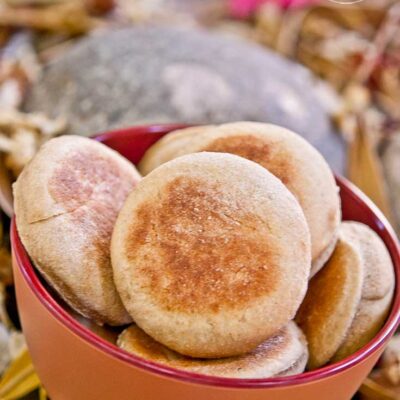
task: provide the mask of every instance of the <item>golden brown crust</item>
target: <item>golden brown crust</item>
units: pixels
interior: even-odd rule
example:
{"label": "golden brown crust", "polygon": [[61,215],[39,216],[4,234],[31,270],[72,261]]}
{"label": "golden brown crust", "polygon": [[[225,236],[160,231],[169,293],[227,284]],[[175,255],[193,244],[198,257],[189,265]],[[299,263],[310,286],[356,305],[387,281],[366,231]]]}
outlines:
{"label": "golden brown crust", "polygon": [[308,230],[300,205],[280,181],[260,166],[237,156],[204,152],[182,157],[165,164],[144,178],[126,202],[116,222],[111,245],[115,281],[125,306],[139,326],[158,341],[181,353],[196,357],[220,357],[240,354],[250,350],[275,332],[293,317],[305,293],[310,267],[310,247]]}
{"label": "golden brown crust", "polygon": [[[266,295],[276,289],[277,272],[273,267],[273,260],[280,248],[272,248],[273,244],[257,240],[254,230],[259,224],[255,215],[250,212],[240,212],[241,205],[229,204],[218,184],[202,179],[178,176],[167,183],[163,189],[163,197],[155,204],[151,201],[142,203],[136,211],[137,220],[128,233],[125,251],[128,259],[135,261],[137,251],[148,242],[152,244],[151,248],[163,261],[162,276],[157,263],[146,263],[138,269],[137,273],[143,277],[143,285],[149,288],[158,304],[167,310],[180,312],[199,313],[209,310],[217,312],[219,309],[240,308],[249,303],[262,291]],[[220,289],[229,287],[229,291]]]}
{"label": "golden brown crust", "polygon": [[133,325],[123,331],[118,338],[118,346],[124,350],[150,361],[157,362],[178,369],[207,375],[236,378],[266,378],[276,376],[288,376],[304,371],[307,359],[307,347],[304,336],[295,323],[291,322],[275,335],[245,355],[220,359],[195,359],[184,356],[171,350],[154,340],[138,327]]}
{"label": "golden brown crust", "polygon": [[101,324],[105,323],[116,325],[128,323],[131,319],[124,308],[114,286],[109,251],[112,230],[120,207],[140,177],[133,166],[126,160],[110,149],[99,143],[86,138],[63,136],[46,143],[22,173],[14,186],[17,227],[22,241],[34,263],[49,283],[72,308]]}
{"label": "golden brown crust", "polygon": [[185,129],[173,132],[163,138],[147,151],[140,164],[141,171],[145,174],[165,162],[181,155],[203,151],[229,153],[237,155],[256,162],[266,168],[283,182],[296,197],[303,209],[310,229],[312,243],[313,275],[321,268],[333,251],[341,218],[340,201],[337,188],[332,174],[327,164],[319,152],[299,136],[288,130],[274,125],[248,122],[238,122],[216,126],[212,126]]}
{"label": "golden brown crust", "polygon": [[310,282],[306,296],[296,317],[297,322],[307,338],[310,355],[308,363],[308,369],[315,369],[327,363],[333,356],[343,341],[354,318],[361,298],[363,279],[363,265],[357,249],[340,237],[331,258],[325,266]]}
{"label": "golden brown crust", "polygon": [[276,147],[279,146],[278,141],[268,141],[261,137],[251,134],[242,134],[238,133],[234,136],[225,136],[219,137],[209,143],[203,151],[227,153],[234,154],[255,162],[266,168],[277,177],[286,185],[290,184],[296,173],[296,166],[291,163],[287,158],[287,154],[277,151]]}

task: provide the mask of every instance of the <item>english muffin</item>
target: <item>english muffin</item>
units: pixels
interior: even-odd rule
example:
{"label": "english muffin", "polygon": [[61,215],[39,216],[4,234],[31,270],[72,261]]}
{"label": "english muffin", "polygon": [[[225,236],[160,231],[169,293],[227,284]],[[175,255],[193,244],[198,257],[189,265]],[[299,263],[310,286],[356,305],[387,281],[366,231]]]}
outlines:
{"label": "english muffin", "polygon": [[303,330],[309,343],[310,355],[308,365],[308,369],[315,369],[329,362],[338,361],[352,354],[372,339],[382,326],[385,320],[392,301],[394,286],[394,273],[391,259],[385,246],[377,234],[365,225],[355,222],[343,222],[340,229],[339,239],[332,257],[324,268],[311,280],[307,294],[296,318],[299,325]]}
{"label": "english muffin", "polygon": [[176,131],[169,134],[154,144],[145,154],[139,165],[139,170],[145,175],[158,166],[167,161],[182,155],[201,151],[230,153],[243,157],[258,163],[280,179],[296,197],[302,207],[310,229],[312,249],[312,266],[311,275],[315,274],[329,258],[335,246],[341,217],[340,200],[337,187],[332,173],[328,165],[320,153],[300,136],[289,130],[275,125],[251,122],[237,122],[216,126],[196,127]]}
{"label": "english muffin", "polygon": [[240,356],[216,359],[196,359],[184,356],[171,350],[154,340],[136,325],[132,325],[121,333],[118,339],[118,346],[124,350],[144,359],[162,364],[174,368],[200,374],[230,378],[251,379],[293,375],[303,372],[307,362],[308,354],[307,345],[304,335],[294,322],[290,322],[275,335],[264,342],[248,353]]}
{"label": "english muffin", "polygon": [[134,166],[117,153],[99,142],[78,136],[63,136],[51,140],[44,144],[34,158],[25,168],[14,185],[14,201],[17,229],[23,244],[35,265],[45,279],[71,307],[81,314],[101,324],[119,325],[129,323],[131,318],[125,309],[115,288],[110,260],[110,243],[112,231],[119,209],[140,178]]}
{"label": "english muffin", "polygon": [[331,361],[338,361],[354,353],[371,340],[377,333],[383,325],[389,312],[393,297],[394,287],[394,270],[390,256],[386,247],[378,235],[367,226],[363,224],[355,222],[342,222],[341,231],[344,237],[358,247],[361,256],[363,260],[364,270],[364,280],[361,300],[359,304],[357,312],[345,339]]}
{"label": "english muffin", "polygon": [[302,209],[295,198],[277,178],[256,163],[234,155],[203,152],[180,157],[162,165],[146,176],[128,198],[117,219],[112,237],[111,250],[114,279],[124,305],[138,326],[157,341],[182,354],[194,357],[209,358],[233,356],[248,352],[274,334],[293,318],[305,294],[311,264],[309,231]]}
{"label": "english muffin", "polygon": [[343,342],[355,316],[361,297],[364,271],[361,258],[356,248],[340,236],[334,252],[326,265],[310,282],[305,299],[299,310],[296,320],[306,336],[308,341],[310,354],[308,364],[308,369],[315,369],[327,363],[333,356]]}

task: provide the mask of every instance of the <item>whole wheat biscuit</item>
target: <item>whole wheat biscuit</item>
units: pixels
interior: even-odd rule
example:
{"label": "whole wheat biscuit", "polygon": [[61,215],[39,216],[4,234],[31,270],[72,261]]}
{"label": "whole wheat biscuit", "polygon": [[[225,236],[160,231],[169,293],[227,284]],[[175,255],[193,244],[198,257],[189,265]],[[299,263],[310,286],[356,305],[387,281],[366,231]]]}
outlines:
{"label": "whole wheat biscuit", "polygon": [[370,341],[382,327],[390,309],[393,297],[394,287],[394,270],[388,250],[378,235],[367,226],[363,224],[355,222],[343,222],[340,229],[341,235],[359,249],[360,255],[363,261],[364,269],[364,279],[362,293],[362,297],[355,317],[343,343],[333,357],[332,361],[338,361],[352,354]]}
{"label": "whole wheat biscuit", "polygon": [[118,213],[126,198],[140,178],[134,166],[116,152],[93,140],[76,136],[63,136],[51,140],[44,144],[31,162],[25,168],[14,185],[14,201],[17,227],[21,240],[34,263],[46,280],[73,309],[100,324],[120,325],[130,322],[131,318],[125,309],[115,288],[113,280],[109,249],[112,230]]}
{"label": "whole wheat biscuit", "polygon": [[394,283],[394,270],[389,252],[382,240],[373,230],[366,225],[355,221],[346,221],[341,223],[340,230],[341,236],[353,245],[358,247],[361,256],[365,267],[365,278],[363,286],[363,298],[368,300],[381,299],[389,293],[393,291]]}
{"label": "whole wheat biscuit", "polygon": [[136,325],[132,325],[121,333],[118,339],[118,346],[124,350],[144,359],[166,365],[170,367],[200,374],[222,377],[247,379],[264,378],[293,375],[303,372],[307,361],[308,353],[306,341],[304,335],[294,322],[290,322],[276,334],[248,353],[240,356],[216,359],[197,359],[186,357],[167,348],[154,340]]}
{"label": "whole wheat biscuit", "polygon": [[327,363],[334,355],[343,342],[356,314],[361,297],[364,275],[364,271],[361,258],[356,248],[339,236],[333,255],[323,269],[310,281],[307,293],[295,319],[306,336],[309,346],[309,354],[308,369],[315,369]]}
{"label": "whole wheat biscuit", "polygon": [[119,215],[113,233],[111,251],[115,282],[125,306],[138,325],[157,341],[178,352],[194,357],[211,358],[238,355],[249,351],[264,341],[292,319],[305,294],[310,268],[310,242],[308,228],[302,211],[296,199],[277,178],[255,163],[234,155],[203,152],[184,156],[164,164],[144,178],[127,200]]}
{"label": "whole wheat biscuit", "polygon": [[312,369],[322,366],[328,362],[336,362],[352,354],[370,341],[383,325],[391,306],[394,288],[394,270],[388,251],[379,236],[366,225],[356,222],[342,222],[340,229],[339,238],[335,251],[326,266],[311,280],[308,292],[296,318],[299,325],[303,330],[309,342],[310,357],[308,367]]}
{"label": "whole wheat biscuit", "polygon": [[297,198],[303,210],[310,229],[312,248],[312,276],[322,267],[332,254],[336,241],[341,217],[340,200],[333,175],[328,165],[320,153],[300,136],[289,130],[275,125],[251,122],[236,122],[217,126],[212,126],[189,128],[170,133],[153,145],[145,154],[139,165],[139,170],[145,175],[158,166],[167,161],[182,155],[201,151],[230,153],[238,155],[258,163],[267,169],[281,180]]}

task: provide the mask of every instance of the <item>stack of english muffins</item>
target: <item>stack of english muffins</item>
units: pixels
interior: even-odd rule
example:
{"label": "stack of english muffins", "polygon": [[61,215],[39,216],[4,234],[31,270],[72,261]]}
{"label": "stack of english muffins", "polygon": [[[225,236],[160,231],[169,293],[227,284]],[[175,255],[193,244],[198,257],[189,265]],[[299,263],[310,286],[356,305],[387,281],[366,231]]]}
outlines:
{"label": "stack of english muffins", "polygon": [[390,309],[394,288],[394,271],[388,251],[378,236],[366,226],[356,222],[341,222],[340,196],[331,171],[319,152],[295,133],[275,125],[247,122],[239,122],[213,126],[200,126],[172,132],[150,147],[136,168],[117,153],[98,142],[81,137],[65,136],[48,141],[20,176],[14,186],[16,222],[20,237],[33,262],[44,278],[71,308],[99,324],[122,326],[117,346],[140,357],[175,368],[208,375],[242,378],[264,378],[297,374],[347,357],[367,343],[381,328]]}

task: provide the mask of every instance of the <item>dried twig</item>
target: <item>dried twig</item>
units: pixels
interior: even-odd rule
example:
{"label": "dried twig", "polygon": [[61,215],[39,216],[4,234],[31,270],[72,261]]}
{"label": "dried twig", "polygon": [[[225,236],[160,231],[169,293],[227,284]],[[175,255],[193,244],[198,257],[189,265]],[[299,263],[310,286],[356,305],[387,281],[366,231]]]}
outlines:
{"label": "dried twig", "polygon": [[400,30],[400,3],[393,5],[388,11],[386,19],[378,31],[373,42],[365,55],[363,63],[360,65],[358,70],[355,74],[354,79],[364,84],[368,80],[380,59],[381,59],[382,55],[392,39]]}
{"label": "dried twig", "polygon": [[355,117],[355,127],[353,139],[348,142],[348,163],[347,174],[350,180],[367,194],[381,210],[389,220],[392,219],[392,212],[390,207],[381,166],[376,150],[371,141],[363,116],[359,115]]}

